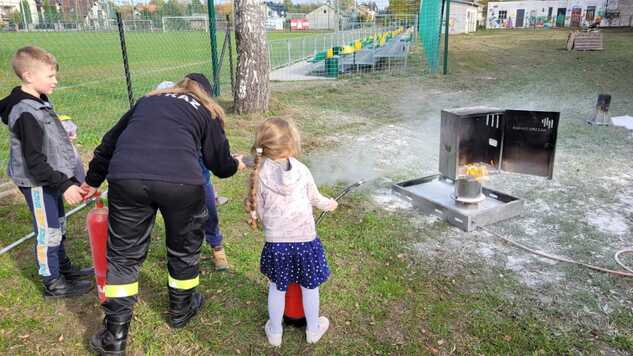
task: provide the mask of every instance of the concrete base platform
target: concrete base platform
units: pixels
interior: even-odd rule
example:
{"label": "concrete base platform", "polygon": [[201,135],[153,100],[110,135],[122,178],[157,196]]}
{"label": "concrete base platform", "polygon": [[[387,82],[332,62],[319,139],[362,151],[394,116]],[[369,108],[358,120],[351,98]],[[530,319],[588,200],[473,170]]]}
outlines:
{"label": "concrete base platform", "polygon": [[272,81],[298,81],[321,80],[333,80],[337,78],[310,75],[307,73],[316,72],[324,72],[323,61],[316,63],[310,63],[306,61],[301,61],[289,66],[274,70],[270,74],[269,79]]}

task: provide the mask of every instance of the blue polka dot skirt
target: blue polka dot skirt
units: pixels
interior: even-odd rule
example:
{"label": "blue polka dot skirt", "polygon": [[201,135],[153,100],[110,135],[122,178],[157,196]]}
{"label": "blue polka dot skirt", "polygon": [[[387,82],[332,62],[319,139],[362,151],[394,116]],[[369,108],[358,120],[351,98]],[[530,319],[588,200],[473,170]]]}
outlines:
{"label": "blue polka dot skirt", "polygon": [[307,242],[285,243],[272,243],[266,242],[263,248],[260,260],[260,271],[271,281],[276,284],[278,290],[285,291],[290,283],[299,283],[303,288],[313,289],[317,287],[328,279],[330,272],[325,255],[324,249],[319,238],[317,236],[314,240]]}

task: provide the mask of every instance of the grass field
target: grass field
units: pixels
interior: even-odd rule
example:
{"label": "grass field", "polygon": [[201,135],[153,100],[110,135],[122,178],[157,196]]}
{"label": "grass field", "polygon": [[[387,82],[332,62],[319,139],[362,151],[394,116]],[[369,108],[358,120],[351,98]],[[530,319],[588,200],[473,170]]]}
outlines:
{"label": "grass field", "polygon": [[[208,299],[202,314],[184,330],[173,331],[164,323],[167,304],[164,229],[160,218],[152,236],[154,240],[140,276],[141,294],[131,332],[130,354],[380,354],[539,355],[586,354],[627,355],[633,353],[633,282],[561,264],[552,264],[497,242],[483,232],[464,233],[438,220],[423,216],[392,195],[383,181],[415,178],[436,172],[439,130],[437,118],[441,108],[478,105],[562,111],[554,181],[511,175],[492,179],[493,187],[526,199],[526,216],[494,225],[495,229],[524,243],[589,262],[614,267],[612,252],[631,243],[633,220],[633,137],[629,131],[611,127],[595,129],[583,123],[601,92],[613,94],[612,115],[633,114],[632,82],[624,73],[633,73],[633,32],[605,32],[606,50],[598,52],[565,52],[566,31],[534,31],[486,31],[451,38],[451,74],[445,77],[428,75],[420,61],[413,61],[409,72],[399,75],[382,74],[326,83],[275,83],[270,115],[294,118],[301,127],[306,151],[305,157],[323,191],[331,195],[356,175],[382,178],[344,200],[339,209],[318,227],[334,274],[322,288],[322,312],[332,320],[332,329],[317,345],[308,345],[301,330],[286,328],[282,349],[268,347],[262,328],[266,318],[266,281],[257,270],[262,234],[250,231],[240,202],[245,193],[246,173],[214,183],[231,201],[220,209],[221,224],[232,269],[226,273],[214,273],[208,247],[204,247],[200,289]],[[99,327],[101,314],[94,296],[48,302],[42,299],[29,242],[0,258],[0,354],[87,354],[86,339]],[[83,153],[88,153],[125,106],[125,92],[112,89],[103,96],[117,95],[109,115],[94,102],[94,109],[78,109],[78,118]],[[30,231],[29,218],[20,196],[0,202],[0,245],[6,245]],[[247,151],[259,116],[228,115],[227,130],[234,151]],[[82,213],[71,219],[68,248],[75,261],[90,263]],[[60,109],[61,92],[52,98]]]}
{"label": "grass field", "polygon": [[[58,112],[69,115],[79,124],[83,132],[78,145],[94,146],[100,137],[92,132],[102,133],[129,105],[118,32],[32,32],[27,33],[2,33],[2,45],[0,49],[0,93],[8,93],[18,82],[10,67],[10,58],[17,49],[30,43],[47,49],[56,56],[60,64],[58,76],[59,84],[54,97],[54,104]],[[211,79],[211,55],[209,38],[207,32],[127,32],[126,38],[133,93],[138,98],[164,80],[174,81],[191,72],[206,73]],[[296,59],[322,49],[330,43],[328,34],[321,32],[267,32],[271,50],[270,58],[274,67],[286,63],[289,57]],[[228,51],[224,57],[220,77],[222,95],[231,95]],[[2,131],[0,135],[0,166],[6,165],[6,132]],[[224,32],[218,32],[218,56],[220,56],[224,42]],[[2,171],[0,181],[4,178],[6,172]],[[290,40],[290,54],[286,40]],[[233,61],[237,60],[234,48]]]}

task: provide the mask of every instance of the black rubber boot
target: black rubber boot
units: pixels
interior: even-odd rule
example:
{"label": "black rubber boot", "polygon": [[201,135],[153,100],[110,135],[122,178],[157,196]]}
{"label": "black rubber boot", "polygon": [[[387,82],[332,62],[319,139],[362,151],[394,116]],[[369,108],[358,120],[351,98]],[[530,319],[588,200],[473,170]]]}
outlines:
{"label": "black rubber boot", "polygon": [[203,303],[203,296],[193,288],[188,290],[181,290],[169,287],[169,300],[170,304],[169,309],[169,324],[174,328],[182,328],[197,314]]}
{"label": "black rubber boot", "polygon": [[100,355],[114,356],[125,355],[125,351],[128,332],[132,315],[124,316],[108,316],[107,314],[103,321],[104,328],[91,337],[90,342],[90,349]]}
{"label": "black rubber boot", "polygon": [[87,293],[93,289],[93,285],[90,281],[68,280],[62,274],[59,278],[49,281],[44,281],[44,296],[48,298],[57,298],[70,297],[82,295]]}

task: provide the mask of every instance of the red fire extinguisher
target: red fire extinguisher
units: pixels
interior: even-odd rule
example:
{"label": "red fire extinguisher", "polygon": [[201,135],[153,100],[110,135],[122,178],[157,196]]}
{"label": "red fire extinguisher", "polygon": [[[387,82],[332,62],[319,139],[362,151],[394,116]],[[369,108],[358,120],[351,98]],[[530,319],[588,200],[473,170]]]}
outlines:
{"label": "red fire extinguisher", "polygon": [[301,289],[299,284],[295,283],[289,283],[285,296],[284,322],[289,325],[293,325],[297,327],[301,327],[306,325],[306,321],[304,312],[303,307],[302,294]]}
{"label": "red fire extinguisher", "polygon": [[90,243],[98,293],[99,300],[102,304],[106,299],[104,288],[106,284],[107,266],[106,252],[107,250],[108,226],[108,208],[104,204],[97,191],[96,196],[96,202],[95,207],[87,214],[86,222]]}

